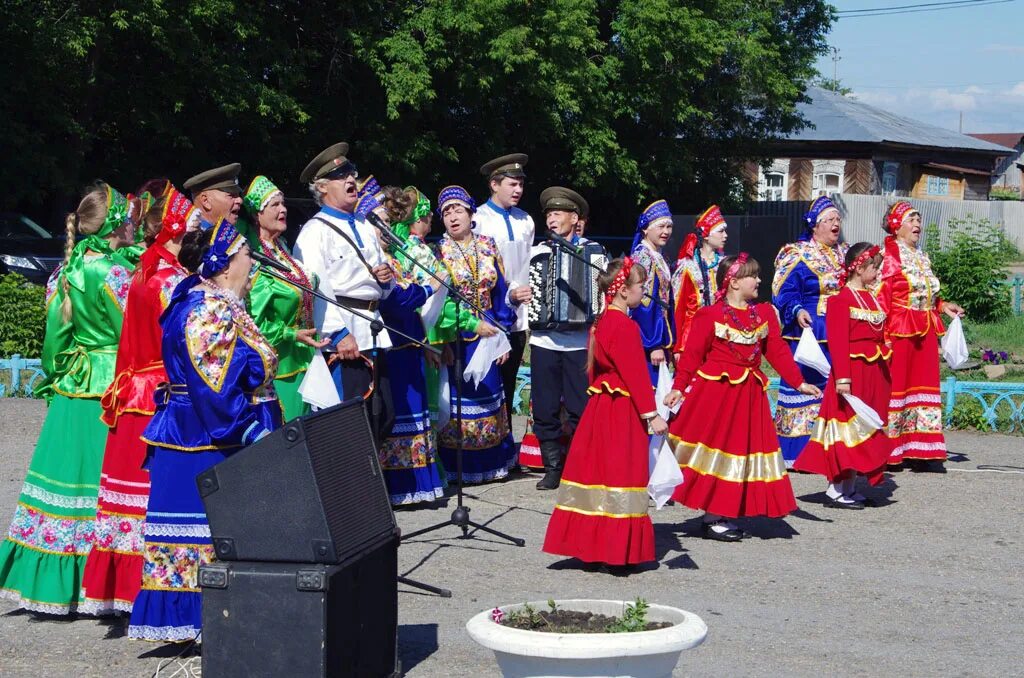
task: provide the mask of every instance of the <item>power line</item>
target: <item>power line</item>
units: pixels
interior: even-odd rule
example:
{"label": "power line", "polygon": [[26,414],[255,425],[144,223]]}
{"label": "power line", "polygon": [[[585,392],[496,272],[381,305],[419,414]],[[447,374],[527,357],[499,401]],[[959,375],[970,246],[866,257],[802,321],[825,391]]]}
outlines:
{"label": "power line", "polygon": [[[930,7],[915,9],[905,9],[893,11],[896,8],[882,8],[872,13],[864,13],[850,14],[839,12],[837,14],[840,19],[864,18],[868,17],[885,16],[904,14],[929,12],[952,9],[963,8],[972,8],[998,4],[1003,4],[1017,1],[1015,0],[969,0],[969,2],[954,5],[937,7]],[[870,10],[861,10],[865,12]]]}
{"label": "power line", "polygon": [[932,7],[937,7],[955,5],[969,5],[987,1],[988,0],[950,0],[942,2],[923,3],[897,6],[844,10],[837,10],[836,14],[848,14],[871,13],[886,11]]}

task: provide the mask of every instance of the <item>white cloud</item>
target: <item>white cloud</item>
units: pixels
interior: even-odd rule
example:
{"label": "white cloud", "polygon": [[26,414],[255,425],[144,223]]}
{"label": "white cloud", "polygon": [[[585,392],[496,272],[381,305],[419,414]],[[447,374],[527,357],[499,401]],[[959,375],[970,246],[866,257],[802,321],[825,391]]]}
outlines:
{"label": "white cloud", "polygon": [[1002,92],[1002,94],[1009,96],[1016,97],[1024,97],[1024,82],[1018,82],[1015,86]]}
{"label": "white cloud", "polygon": [[974,95],[966,92],[953,92],[945,88],[940,88],[928,91],[928,98],[931,104],[933,110],[943,110],[972,111],[977,108],[977,101]]}
{"label": "white cloud", "polygon": [[982,51],[987,52],[993,52],[1017,54],[1024,54],[1024,45],[1012,45],[995,43],[987,45],[982,48]]}

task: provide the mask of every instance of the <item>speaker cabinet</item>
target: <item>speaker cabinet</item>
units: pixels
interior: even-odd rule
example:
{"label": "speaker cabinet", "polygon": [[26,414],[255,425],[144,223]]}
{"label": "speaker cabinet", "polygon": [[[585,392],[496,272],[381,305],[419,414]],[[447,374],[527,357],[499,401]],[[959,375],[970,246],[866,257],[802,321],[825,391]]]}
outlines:
{"label": "speaker cabinet", "polygon": [[283,427],[199,475],[196,480],[207,514],[217,559],[227,561],[258,561],[337,564],[390,540],[398,531],[378,460],[377,452],[363,400],[349,401],[286,423]]}

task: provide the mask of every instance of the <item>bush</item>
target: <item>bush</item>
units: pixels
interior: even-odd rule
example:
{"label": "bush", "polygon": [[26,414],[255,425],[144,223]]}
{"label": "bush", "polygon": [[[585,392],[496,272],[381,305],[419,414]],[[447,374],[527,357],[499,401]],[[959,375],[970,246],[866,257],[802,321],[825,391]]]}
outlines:
{"label": "bush", "polygon": [[990,192],[990,200],[999,200],[1018,201],[1022,199],[1022,195],[1020,189],[1015,187],[993,187]]}
{"label": "bush", "polygon": [[941,244],[937,225],[931,224],[927,227],[925,240],[934,271],[941,283],[941,297],[962,305],[970,319],[982,322],[993,322],[1007,317],[1012,314],[1010,289],[1002,283],[1009,276],[1005,264],[1010,260],[1012,243],[1007,246],[1005,233],[986,219],[951,220],[949,222],[950,231],[945,245]]}
{"label": "bush", "polygon": [[38,358],[41,354],[42,346],[45,330],[45,287],[28,282],[23,276],[13,273],[0,276],[0,357],[8,357],[16,353],[26,358]]}

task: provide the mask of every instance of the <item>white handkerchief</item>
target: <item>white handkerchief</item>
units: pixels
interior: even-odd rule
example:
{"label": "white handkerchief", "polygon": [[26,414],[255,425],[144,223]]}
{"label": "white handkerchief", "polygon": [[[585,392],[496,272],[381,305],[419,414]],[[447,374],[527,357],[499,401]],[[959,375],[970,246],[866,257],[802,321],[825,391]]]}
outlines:
{"label": "white handkerchief", "polygon": [[304,401],[317,409],[324,409],[339,404],[341,400],[328,366],[321,352],[317,351],[307,369],[302,381],[299,386],[298,391]]}
{"label": "white handkerchief", "polygon": [[435,325],[440,315],[447,297],[448,289],[442,286],[439,290],[435,291],[427,300],[421,308],[420,313],[424,328],[429,330]]}
{"label": "white handkerchief", "polygon": [[447,365],[440,365],[438,385],[439,390],[438,405],[438,430],[441,430],[449,421],[451,417],[451,390],[449,380],[449,371]]}
{"label": "white handkerchief", "polygon": [[957,369],[963,366],[968,361],[969,355],[966,341],[962,326],[961,318],[957,317],[949,324],[946,334],[941,341],[942,355],[951,369]]}
{"label": "white handkerchief", "polygon": [[496,335],[478,339],[476,349],[464,371],[464,378],[473,382],[474,387],[477,387],[489,370],[495,360],[511,350],[511,346],[507,337],[502,331]]}
{"label": "white handkerchief", "polygon": [[826,377],[830,374],[831,368],[824,354],[811,329],[812,328],[804,328],[793,357],[795,361],[800,364],[814,369]]}
{"label": "white handkerchief", "polygon": [[656,408],[660,416],[668,422],[671,412],[670,408],[663,404],[665,398],[672,391],[673,378],[665,362],[659,366],[659,371],[658,380],[655,391]]}
{"label": "white handkerchief", "polygon": [[884,423],[878,413],[861,399],[849,394],[843,394],[844,397],[859,418],[874,429],[877,430],[882,428]]}
{"label": "white handkerchief", "polygon": [[647,487],[649,495],[655,502],[656,508],[660,510],[670,498],[675,488],[683,482],[683,476],[676,459],[665,436],[651,436],[649,446],[649,482]]}

